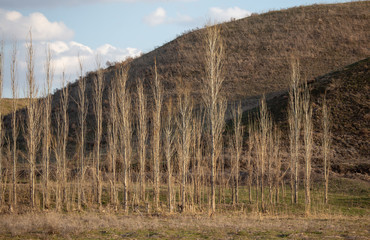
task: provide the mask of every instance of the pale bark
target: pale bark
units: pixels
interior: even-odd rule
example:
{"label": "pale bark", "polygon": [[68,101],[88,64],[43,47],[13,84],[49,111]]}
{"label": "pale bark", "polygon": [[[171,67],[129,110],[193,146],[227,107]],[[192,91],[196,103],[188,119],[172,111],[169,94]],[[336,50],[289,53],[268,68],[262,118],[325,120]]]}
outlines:
{"label": "pale bark", "polygon": [[312,112],[312,108],[310,100],[310,94],[308,86],[305,80],[304,88],[303,103],[304,125],[303,130],[304,128],[304,137],[305,159],[305,207],[306,215],[310,215],[311,207],[311,193],[310,189],[311,185],[310,186],[311,180],[311,163],[313,144],[313,133]]}
{"label": "pale bark", "polygon": [[292,195],[292,199],[294,203],[298,203],[299,179],[299,161],[300,139],[301,128],[302,116],[302,105],[300,85],[300,72],[299,64],[298,60],[292,60],[292,71],[290,87],[289,96],[289,115],[288,119],[289,119],[291,151],[291,185],[293,188]]}
{"label": "pale bark", "polygon": [[146,96],[144,93],[143,81],[139,80],[137,87],[138,99],[138,116],[139,120],[138,127],[138,134],[139,142],[138,146],[140,169],[139,177],[140,181],[140,199],[143,203],[145,200],[145,180],[146,182],[145,175],[146,153],[147,130],[147,117]]}
{"label": "pale bark", "polygon": [[323,139],[322,148],[324,163],[324,167],[325,189],[325,193],[324,200],[327,205],[328,202],[328,197],[329,179],[331,164],[331,153],[330,155],[331,149],[331,132],[330,130],[331,126],[330,111],[327,105],[326,97],[325,95],[323,102],[322,110],[323,112],[322,120],[323,130]]}
{"label": "pale bark", "polygon": [[29,164],[30,170],[30,204],[31,208],[35,208],[35,197],[36,175],[36,156],[39,144],[40,138],[40,130],[41,110],[39,102],[37,98],[38,90],[36,83],[36,80],[34,76],[34,51],[32,41],[32,35],[30,31],[30,38],[27,44],[27,56],[26,60],[27,68],[26,79],[27,89],[27,93],[26,93],[28,101],[27,110],[27,121],[26,123],[27,127],[26,131],[27,153],[27,159]]}
{"label": "pale bark", "polygon": [[51,109],[52,97],[51,93],[54,71],[52,63],[52,59],[50,47],[47,47],[45,69],[46,76],[45,81],[44,94],[46,95],[44,101],[44,106],[43,111],[44,109],[43,124],[43,182],[43,208],[48,208],[49,204],[49,166],[50,162],[51,140]]}
{"label": "pale bark", "polygon": [[210,138],[210,147],[211,169],[211,207],[210,211],[213,213],[216,209],[216,198],[215,194],[216,186],[216,166],[220,149],[219,149],[224,123],[224,115],[225,103],[220,95],[221,89],[224,79],[223,72],[224,48],[219,25],[211,26],[206,28],[205,45],[206,54],[205,57],[205,76],[203,79],[203,85],[204,91],[203,96],[208,118],[208,123]]}
{"label": "pale bark", "polygon": [[163,88],[160,79],[158,75],[156,62],[155,60],[154,76],[154,80],[152,88],[153,88],[154,105],[153,116],[153,164],[154,170],[153,168],[154,176],[153,180],[154,182],[154,204],[157,209],[159,208],[160,186],[160,151],[161,129],[161,112],[163,101]]}
{"label": "pale bark", "polygon": [[19,132],[19,125],[17,119],[17,103],[16,101],[18,97],[18,85],[16,73],[17,73],[17,46],[14,42],[11,60],[11,72],[10,70],[11,77],[12,99],[12,120],[11,124],[12,128],[12,143],[13,141],[12,152],[13,171],[12,178],[13,192],[12,207],[15,211],[15,209],[17,205],[17,155],[18,157],[17,150],[17,140]]}
{"label": "pale bark", "polygon": [[82,59],[78,56],[79,62],[79,74],[80,78],[78,82],[78,96],[79,98],[77,103],[78,105],[78,109],[79,131],[78,141],[79,151],[79,169],[78,192],[78,209],[81,210],[81,206],[84,198],[83,193],[84,182],[85,160],[85,143],[86,123],[86,119],[88,107],[88,101],[86,97],[86,79],[83,75],[83,66]]}

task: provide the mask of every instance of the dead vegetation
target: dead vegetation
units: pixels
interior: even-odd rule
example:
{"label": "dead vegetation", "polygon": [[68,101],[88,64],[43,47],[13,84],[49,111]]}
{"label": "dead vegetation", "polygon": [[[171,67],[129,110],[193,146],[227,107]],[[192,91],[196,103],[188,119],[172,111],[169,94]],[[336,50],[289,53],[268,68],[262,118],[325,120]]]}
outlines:
{"label": "dead vegetation", "polygon": [[215,238],[220,239],[243,239],[247,238],[270,239],[302,239],[306,238],[311,239],[333,238],[338,239],[347,239],[351,238],[362,239],[367,239],[370,219],[366,218],[333,216],[327,215],[308,218],[293,218],[289,216],[269,217],[263,217],[256,215],[216,215],[211,218],[201,215],[172,215],[164,217],[143,216],[137,215],[125,216],[108,213],[100,214],[93,213],[73,214],[43,213],[45,214],[5,215],[0,216],[0,234],[3,239],[22,238],[63,238],[84,239],[88,238],[111,239],[137,239],[160,238],[203,239]]}

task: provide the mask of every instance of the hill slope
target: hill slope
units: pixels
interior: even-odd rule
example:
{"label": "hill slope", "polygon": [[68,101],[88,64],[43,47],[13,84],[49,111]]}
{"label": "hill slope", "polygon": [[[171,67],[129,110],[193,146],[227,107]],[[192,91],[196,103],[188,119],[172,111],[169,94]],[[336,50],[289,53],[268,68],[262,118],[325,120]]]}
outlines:
{"label": "hill slope", "polygon": [[[290,60],[292,56],[300,59],[301,69],[303,75],[310,79],[324,74],[362,59],[370,55],[370,35],[368,29],[370,25],[370,1],[328,5],[315,5],[265,13],[222,24],[222,32],[226,48],[224,93],[231,99],[240,99],[260,94],[279,91],[286,88],[290,77]],[[172,87],[175,79],[182,77],[193,86],[194,92],[199,94],[199,81],[202,77],[204,63],[203,42],[204,30],[201,29],[182,36],[147,54],[134,60],[131,66],[130,77],[133,82],[136,78],[152,79],[151,72],[154,65],[154,58],[156,58],[163,79],[167,82],[166,86]]]}
{"label": "hill slope", "polygon": [[[290,78],[290,57],[298,57],[300,61],[302,75],[309,79],[319,76],[370,56],[370,35],[368,29],[370,22],[370,1],[327,5],[316,5],[301,7],[255,15],[243,19],[222,24],[222,32],[226,48],[226,56],[224,68],[225,80],[223,91],[229,100],[245,99],[244,107],[249,108],[255,105],[256,101],[262,93],[285,91]],[[140,78],[149,83],[153,77],[154,58],[156,59],[159,73],[164,83],[166,95],[174,95],[175,82],[180,78],[184,79],[192,88],[194,96],[200,96],[200,80],[203,75],[204,57],[203,40],[205,29],[200,29],[184,35],[130,62],[129,85],[134,90],[136,81]],[[77,124],[77,104],[71,99],[78,99],[76,83],[70,85],[70,122],[73,129]],[[110,82],[120,64],[118,64],[105,70],[106,86]],[[92,97],[92,80],[94,73],[87,75],[87,97]],[[60,90],[54,96],[54,108],[57,108]],[[90,109],[88,119],[93,119],[92,112],[92,103]],[[148,85],[146,93],[151,94],[151,89]],[[105,102],[107,111],[108,100],[106,98]]]}

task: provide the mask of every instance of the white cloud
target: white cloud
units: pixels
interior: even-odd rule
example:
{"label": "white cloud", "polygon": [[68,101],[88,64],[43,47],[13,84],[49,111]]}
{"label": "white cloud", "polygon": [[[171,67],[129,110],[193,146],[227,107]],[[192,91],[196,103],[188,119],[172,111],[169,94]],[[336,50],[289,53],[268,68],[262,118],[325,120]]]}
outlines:
{"label": "white cloud", "polygon": [[24,16],[20,13],[16,11],[9,11],[0,9],[0,34],[9,40],[15,39],[19,40],[23,40],[27,39],[29,30],[32,29],[32,34],[33,40],[39,41],[40,40],[70,40],[74,34],[72,30],[67,27],[61,22],[51,22],[42,14],[37,12],[33,13],[28,16]]}
{"label": "white cloud", "polygon": [[[109,44],[105,44],[95,49],[91,49],[90,47],[84,45],[73,41],[69,42],[63,42],[59,41],[57,42],[53,42],[49,44],[53,57],[52,61],[55,69],[55,73],[57,78],[61,75],[63,71],[74,79],[76,78],[76,74],[78,71],[78,55],[82,59],[84,66],[85,71],[93,71],[96,67],[96,56],[99,56],[99,61],[100,59],[103,66],[107,61],[112,62],[119,62],[124,60],[129,57],[135,57],[140,55],[141,51],[135,48],[129,48],[123,49],[115,47]],[[36,66],[41,70],[38,74],[42,75],[42,66]],[[46,49],[46,43],[42,43],[42,47]]]}
{"label": "white cloud", "polygon": [[240,8],[239,7],[235,7],[223,9],[218,7],[211,7],[209,11],[209,15],[211,19],[217,22],[222,22],[229,21],[232,19],[238,19],[246,17],[251,15],[251,12],[248,11]]}
{"label": "white cloud", "polygon": [[147,16],[144,17],[143,20],[145,23],[151,26],[156,26],[162,24],[178,24],[191,23],[195,21],[192,17],[178,13],[177,13],[176,17],[168,17],[166,11],[161,7],[159,7],[153,12]]}
{"label": "white cloud", "polygon": [[159,7],[152,13],[147,16],[143,19],[145,23],[151,26],[155,26],[158,25],[163,24],[166,20],[167,19],[166,12],[162,7]]}
{"label": "white cloud", "polygon": [[[79,55],[83,63],[84,73],[95,70],[96,68],[96,58],[98,55],[103,67],[108,62],[119,62],[131,57],[136,57],[141,55],[141,50],[134,48],[128,48],[122,49],[109,44],[105,44],[95,49],[93,49],[83,44],[73,41],[66,42],[64,41],[56,41],[50,42],[40,41],[33,43],[35,56],[34,57],[34,62],[35,78],[40,90],[42,90],[44,85],[45,73],[44,68],[46,57],[46,49],[49,45],[52,56],[52,63],[54,70],[54,77],[53,88],[61,88],[60,82],[63,71],[64,71],[68,81],[74,81],[77,77],[79,63],[78,60]],[[20,90],[20,97],[25,97],[25,82],[27,65],[26,62],[26,51],[25,44],[22,43],[17,47],[18,51],[17,56],[17,72]],[[4,81],[4,97],[11,97],[11,92],[10,81]],[[5,80],[10,78],[9,68],[5,67]],[[7,53],[11,51],[11,49],[5,49]],[[8,60],[9,56],[6,56],[6,60]],[[10,48],[12,46],[4,46]],[[10,62],[5,65],[10,65]]]}

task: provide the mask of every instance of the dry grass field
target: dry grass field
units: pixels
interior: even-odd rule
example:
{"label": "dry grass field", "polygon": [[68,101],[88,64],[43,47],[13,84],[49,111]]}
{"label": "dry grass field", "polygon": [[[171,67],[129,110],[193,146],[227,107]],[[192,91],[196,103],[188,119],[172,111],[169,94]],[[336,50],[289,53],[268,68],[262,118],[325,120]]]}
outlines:
{"label": "dry grass field", "polygon": [[0,238],[5,239],[368,239],[370,232],[370,217],[352,217],[336,215],[321,215],[304,218],[293,216],[266,216],[255,214],[244,214],[240,212],[231,214],[217,214],[211,217],[203,214],[192,215],[188,214],[182,215],[177,214],[161,216],[143,215],[128,215],[109,213],[72,213],[64,214],[48,212],[44,213],[19,215],[0,215]]}

